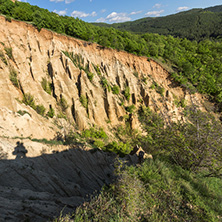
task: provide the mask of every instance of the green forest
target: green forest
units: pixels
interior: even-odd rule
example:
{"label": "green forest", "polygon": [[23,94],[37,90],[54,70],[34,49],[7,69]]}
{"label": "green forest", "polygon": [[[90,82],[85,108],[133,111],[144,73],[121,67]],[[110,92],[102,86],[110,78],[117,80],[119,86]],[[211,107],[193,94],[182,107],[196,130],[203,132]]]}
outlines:
{"label": "green forest", "polygon": [[124,30],[140,34],[148,33],[155,33],[163,35],[171,35],[175,37],[186,38],[192,40],[200,41],[208,38],[213,39],[221,38],[222,34],[222,29],[221,25],[222,21],[222,6],[217,6],[204,9],[194,9],[187,11],[167,16],[161,17],[154,17],[156,18],[149,17],[130,22],[118,23],[111,24],[101,23],[92,23],[101,27],[112,27],[120,30]]}
{"label": "green forest", "polygon": [[[153,155],[153,159],[146,160],[139,165],[126,167],[123,163],[119,162],[115,165],[117,179],[115,183],[104,187],[100,194],[96,196],[90,201],[77,208],[73,215],[62,216],[54,221],[222,221],[222,184],[221,180],[222,174],[222,124],[209,114],[200,112],[196,107],[187,107],[183,110],[187,120],[166,125],[163,119],[147,107],[142,106],[137,112],[144,133],[133,130],[127,125],[116,130],[115,135],[118,141],[105,145],[104,140],[108,137],[103,130],[98,131],[94,129],[82,132],[81,138],[83,138],[95,148],[95,153],[100,148],[108,152],[114,152],[122,156],[128,154],[136,144],[142,146],[145,151]],[[197,13],[200,19],[206,19],[212,29],[198,29],[200,33],[198,39],[190,37],[187,30],[184,36],[177,26],[169,23],[178,33],[173,34],[169,32],[160,34],[148,33],[135,34],[128,31],[123,31],[110,27],[100,27],[85,22],[77,18],[62,16],[44,9],[17,0],[14,4],[11,0],[0,0],[0,13],[5,16],[6,22],[11,22],[12,18],[27,22],[35,26],[39,32],[43,28],[87,41],[97,43],[105,47],[121,50],[141,56],[146,56],[148,61],[152,59],[158,61],[163,66],[171,70],[171,78],[191,93],[199,92],[206,95],[209,99],[215,103],[217,112],[222,112],[222,40],[216,36],[221,35],[221,27],[216,28],[218,23],[211,27],[212,20],[216,21],[213,13],[217,13],[217,19],[221,22],[221,12],[214,8],[210,11],[196,10],[192,12],[185,12],[181,14],[181,19],[185,19],[186,13]],[[66,139],[75,144],[76,134],[69,134]],[[210,34],[213,29],[214,35]],[[189,26],[189,22],[184,26]]]}

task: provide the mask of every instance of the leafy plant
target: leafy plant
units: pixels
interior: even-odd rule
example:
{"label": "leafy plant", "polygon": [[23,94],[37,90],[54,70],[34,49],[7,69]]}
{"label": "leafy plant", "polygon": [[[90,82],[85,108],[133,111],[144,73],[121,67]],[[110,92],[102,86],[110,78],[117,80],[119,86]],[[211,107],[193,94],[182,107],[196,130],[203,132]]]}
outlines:
{"label": "leafy plant", "polygon": [[113,94],[118,95],[120,92],[119,86],[118,85],[114,85],[112,88],[112,90]]}
{"label": "leafy plant", "polygon": [[54,109],[50,106],[49,110],[46,115],[51,118],[53,118],[55,114],[55,113]]}
{"label": "leafy plant", "polygon": [[44,116],[44,115],[46,108],[42,105],[37,105],[35,109],[37,113],[43,116]]}
{"label": "leafy plant", "polygon": [[30,116],[32,115],[25,110],[19,110],[17,113],[23,116],[23,115],[28,114]]}
{"label": "leafy plant", "polygon": [[33,108],[34,109],[36,109],[35,100],[34,102],[34,98],[29,92],[28,94],[24,94],[23,97],[23,98],[22,102],[27,105]]}
{"label": "leafy plant", "polygon": [[51,85],[47,80],[44,76],[44,78],[43,78],[41,83],[43,90],[44,88],[44,92],[45,91],[50,95],[51,95],[52,89]]}
{"label": "leafy plant", "polygon": [[3,52],[1,50],[0,53],[0,58],[5,65],[8,65],[7,61]]}
{"label": "leafy plant", "polygon": [[82,95],[80,97],[80,101],[84,108],[88,109],[88,98],[87,100],[86,96]]}
{"label": "leafy plant", "polygon": [[18,88],[19,87],[19,83],[17,73],[14,69],[10,69],[10,79],[14,86]]}
{"label": "leafy plant", "polygon": [[108,81],[105,77],[102,77],[100,82],[102,86],[104,89],[107,88],[109,92],[111,91],[111,87]]}
{"label": "leafy plant", "polygon": [[135,105],[133,105],[125,107],[126,111],[130,113],[133,113],[134,112],[136,108]]}
{"label": "leafy plant", "polygon": [[59,102],[59,104],[62,110],[62,112],[65,112],[67,110],[68,106],[68,104],[66,100],[63,96],[61,96]]}
{"label": "leafy plant", "polygon": [[124,91],[124,95],[128,102],[130,99],[130,95],[131,97],[130,92],[130,88],[127,86]]}
{"label": "leafy plant", "polygon": [[89,72],[85,73],[87,74],[88,79],[92,82],[94,75],[93,73]]}
{"label": "leafy plant", "polygon": [[9,58],[13,60],[12,48],[10,47],[5,47],[4,49]]}

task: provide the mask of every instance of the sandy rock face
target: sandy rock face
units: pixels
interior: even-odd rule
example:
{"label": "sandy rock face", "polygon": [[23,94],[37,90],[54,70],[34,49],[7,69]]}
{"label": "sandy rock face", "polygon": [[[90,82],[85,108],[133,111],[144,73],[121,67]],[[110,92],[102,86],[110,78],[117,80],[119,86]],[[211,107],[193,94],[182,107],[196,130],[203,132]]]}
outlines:
{"label": "sandy rock face", "polygon": [[[118,52],[112,49],[105,49],[96,44],[89,43],[65,36],[54,33],[43,29],[40,33],[32,26],[23,22],[15,21],[7,22],[4,17],[0,17],[0,50],[4,55],[6,62],[0,59],[0,107],[6,108],[10,111],[17,112],[20,110],[25,110],[31,114],[30,120],[24,120],[27,122],[26,127],[16,123],[17,129],[17,135],[32,135],[35,137],[45,137],[52,138],[56,128],[51,119],[44,119],[37,114],[36,111],[20,102],[23,98],[25,94],[31,94],[34,98],[36,105],[43,105],[46,109],[46,114],[51,106],[55,111],[55,116],[61,116],[61,112],[75,125],[81,130],[89,127],[93,124],[106,128],[108,122],[109,126],[113,127],[124,123],[124,118],[128,113],[125,108],[132,105],[138,108],[141,105],[145,105],[158,112],[176,118],[180,115],[181,108],[176,106],[174,101],[186,98],[187,105],[190,103],[190,95],[185,92],[178,86],[173,86],[168,72],[162,67],[152,60],[148,60],[144,57],[140,57],[124,52]],[[18,87],[10,80],[13,72],[17,74]],[[136,115],[133,115],[132,127],[138,127],[138,121]],[[114,86],[119,88],[119,92],[113,93],[112,90]],[[48,87],[48,91],[43,89],[43,80]],[[65,101],[65,107],[61,107],[61,100]],[[8,54],[6,49],[11,49],[12,55]],[[199,96],[195,95],[196,101],[200,100]],[[40,132],[38,124],[43,126]],[[128,99],[126,94],[128,89]],[[50,127],[52,132],[48,128]]]}

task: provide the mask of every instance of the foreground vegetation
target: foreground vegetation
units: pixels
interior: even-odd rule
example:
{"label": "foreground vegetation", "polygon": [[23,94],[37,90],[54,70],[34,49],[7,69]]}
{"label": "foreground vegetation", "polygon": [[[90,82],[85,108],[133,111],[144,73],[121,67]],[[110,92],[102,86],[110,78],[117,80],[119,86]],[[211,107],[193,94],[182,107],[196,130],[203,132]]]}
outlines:
{"label": "foreground vegetation", "polygon": [[194,174],[168,162],[159,157],[152,160],[147,160],[140,166],[131,166],[121,170],[121,163],[117,169],[118,178],[116,182],[110,186],[103,189],[101,193],[90,201],[77,208],[74,214],[59,218],[54,221],[207,221],[220,221],[222,218],[222,191],[221,193],[222,184],[221,180],[216,178],[205,178],[200,174]]}
{"label": "foreground vegetation", "polygon": [[[0,13],[4,14],[9,22],[11,17],[25,21],[30,22],[37,27],[39,31],[43,28],[51,29],[56,32],[65,34],[91,42],[96,42],[105,47],[111,47],[120,50],[124,50],[128,52],[149,57],[157,58],[164,63],[173,68],[172,77],[183,86],[193,92],[197,90],[201,93],[207,94],[213,100],[217,102],[219,112],[221,108],[222,98],[222,65],[221,61],[222,55],[222,47],[221,40],[217,40],[211,41],[207,39],[199,42],[195,41],[190,41],[186,39],[176,38],[169,36],[163,36],[156,34],[149,34],[149,33],[138,35],[125,31],[120,31],[113,28],[108,28],[98,27],[74,18],[66,16],[59,16],[55,13],[49,11],[26,3],[17,1],[14,3],[10,0],[0,0]],[[210,16],[208,12],[206,14]]]}
{"label": "foreground vegetation", "polygon": [[[73,214],[62,216],[54,221],[222,221],[222,145],[221,136],[222,138],[221,124],[212,116],[206,113],[203,113],[195,107],[187,107],[185,110],[187,121],[166,124],[158,114],[152,112],[149,108],[141,107],[138,114],[144,130],[147,134],[142,134],[127,127],[116,130],[116,136],[129,150],[136,144],[141,145],[147,153],[151,153],[154,159],[146,159],[141,165],[127,166],[122,162],[117,160],[116,167],[116,171],[117,179],[114,183],[104,187],[102,191],[95,196],[89,201],[78,207]],[[106,139],[106,135],[100,130],[91,129],[83,132],[83,137],[101,139]],[[114,152],[123,155],[123,151],[119,145]],[[105,151],[109,151],[106,146],[101,146]],[[88,142],[96,146],[93,141],[88,140]],[[127,154],[127,148],[124,153]]]}

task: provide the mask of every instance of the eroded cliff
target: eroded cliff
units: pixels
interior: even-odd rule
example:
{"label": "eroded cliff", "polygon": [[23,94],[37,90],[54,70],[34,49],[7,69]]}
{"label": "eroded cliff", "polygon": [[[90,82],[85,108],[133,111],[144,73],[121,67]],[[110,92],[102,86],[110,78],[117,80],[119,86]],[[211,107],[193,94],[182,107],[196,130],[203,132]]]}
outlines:
{"label": "eroded cliff", "polygon": [[[53,122],[60,117],[67,117],[69,123],[75,125],[81,130],[89,127],[94,124],[105,128],[110,127],[114,127],[120,124],[124,124],[127,113],[127,107],[133,105],[137,108],[141,105],[145,105],[158,112],[162,113],[166,118],[170,117],[176,119],[181,117],[180,113],[183,109],[177,104],[181,101],[185,101],[189,105],[192,96],[194,102],[201,104],[201,96],[197,94],[191,96],[188,92],[172,82],[169,73],[160,65],[155,62],[144,57],[140,57],[120,51],[104,48],[94,43],[86,42],[66,36],[57,34],[44,29],[40,32],[31,25],[26,23],[17,21],[7,22],[4,17],[0,17],[0,49],[1,53],[0,70],[1,91],[0,91],[1,122],[8,122],[2,127],[8,131],[5,136],[31,136],[37,138],[52,138],[57,130],[57,126]],[[32,95],[35,101],[36,105],[43,105],[46,109],[45,114],[52,108],[55,112],[54,118],[44,118],[38,114],[35,110],[21,102],[26,95]],[[133,114],[130,121],[133,128],[139,128],[136,114]],[[18,110],[25,111],[31,114],[30,116],[17,114]],[[18,85],[12,80],[14,75],[14,81],[18,81]]]}

